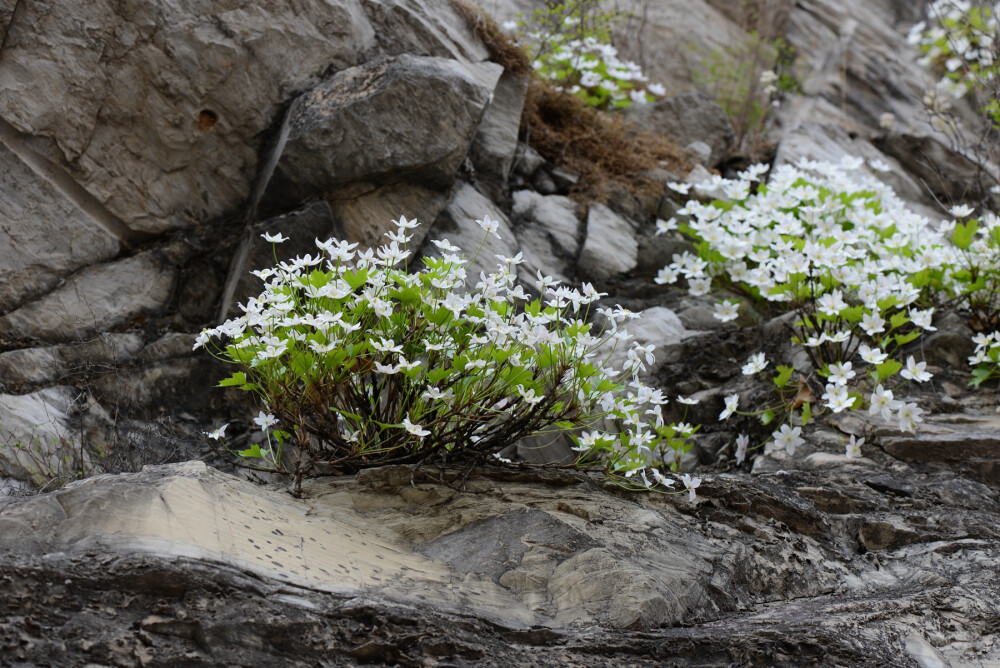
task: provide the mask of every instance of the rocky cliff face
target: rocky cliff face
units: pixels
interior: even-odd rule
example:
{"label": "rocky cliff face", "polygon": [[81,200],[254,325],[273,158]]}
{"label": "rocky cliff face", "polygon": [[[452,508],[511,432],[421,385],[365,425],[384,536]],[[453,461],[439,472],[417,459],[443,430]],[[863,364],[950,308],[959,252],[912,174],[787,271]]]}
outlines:
{"label": "rocky cliff face", "polygon": [[[794,456],[768,451],[749,468],[732,465],[733,433],[709,432],[684,464],[705,474],[698,498],[625,495],[581,474],[485,470],[459,489],[390,468],[311,482],[306,500],[293,500],[276,480],[262,484],[194,462],[142,467],[197,458],[219,466],[199,431],[250,412],[246,399],[212,388],[224,370],[191,347],[197,332],[230,314],[260,287],[248,271],[272,261],[260,232],[283,232],[288,256],[312,251],[314,237],[337,236],[373,245],[399,214],[420,219],[419,234],[474,248],[482,237],[473,220],[487,214],[500,222],[501,235],[481,255],[525,253],[527,271],[596,282],[617,302],[646,314],[633,333],[659,349],[651,377],[673,394],[699,395],[692,418],[712,422],[747,353],[776,344],[780,321],[746,329],[719,328],[708,302],[652,284],[651,277],[684,242],[652,235],[654,219],[672,215],[677,206],[666,189],[639,197],[611,191],[600,204],[566,197],[576,178],[518,141],[527,81],[495,64],[460,13],[446,0],[319,0],[303,2],[140,3],[0,2],[0,446],[7,491],[83,468],[113,471],[40,496],[0,496],[0,657],[15,665],[218,665],[387,663],[405,665],[715,665],[736,664],[991,665],[1000,660],[996,629],[1000,443],[991,398],[961,390],[967,331],[961,321],[944,324],[927,354],[943,382],[923,398],[934,414],[917,437],[904,438],[882,422],[853,419],[816,429]],[[918,3],[805,0],[781,6],[780,34],[796,52],[802,90],[784,100],[772,133],[778,163],[856,155],[889,163],[891,183],[912,206],[936,216],[937,202],[975,189],[979,166],[925,123],[920,99],[928,83],[903,35],[920,13]],[[746,39],[731,2],[619,1],[646,19],[626,24],[635,57],[676,95],[631,114],[643,127],[669,135],[708,167],[727,169],[740,158],[726,114],[690,84],[699,52]],[[528,1],[482,0],[500,20],[533,7]],[[864,458],[844,458],[839,434],[866,436]],[[543,457],[556,462],[567,452],[556,444]],[[897,120],[892,129],[878,125],[886,112]],[[687,176],[663,172],[661,183]]]}

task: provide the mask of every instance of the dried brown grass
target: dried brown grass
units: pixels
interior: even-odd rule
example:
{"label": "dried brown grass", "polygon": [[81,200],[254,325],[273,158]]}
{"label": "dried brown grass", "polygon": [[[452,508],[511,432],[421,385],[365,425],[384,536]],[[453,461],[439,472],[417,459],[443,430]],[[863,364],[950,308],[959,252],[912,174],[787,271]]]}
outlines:
{"label": "dried brown grass", "polygon": [[660,134],[645,132],[629,123],[621,114],[599,111],[590,107],[582,100],[555,88],[552,84],[536,75],[526,54],[499,25],[479,7],[466,0],[451,0],[452,4],[486,46],[492,61],[502,65],[508,72],[529,78],[528,92],[521,120],[521,138],[549,161],[577,174],[580,178],[571,193],[583,199],[607,191],[609,186],[619,185],[630,191],[645,190],[655,185],[647,175],[651,170],[662,168],[674,173],[685,172],[693,166],[684,153],[668,138]]}
{"label": "dried brown grass", "polygon": [[545,158],[578,174],[581,178],[575,190],[586,191],[602,189],[610,182],[617,182],[631,190],[648,182],[647,174],[652,170],[662,168],[672,172],[686,171],[692,167],[684,153],[667,136],[642,131],[631,124],[622,115],[599,111],[587,106],[584,101],[558,90],[549,83],[536,78],[530,84],[522,118],[522,138]]}

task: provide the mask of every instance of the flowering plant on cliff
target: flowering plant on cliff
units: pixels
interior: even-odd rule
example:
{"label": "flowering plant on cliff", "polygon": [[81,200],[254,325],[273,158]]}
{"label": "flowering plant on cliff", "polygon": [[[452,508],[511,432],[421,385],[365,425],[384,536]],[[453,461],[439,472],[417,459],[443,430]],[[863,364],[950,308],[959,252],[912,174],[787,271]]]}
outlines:
{"label": "flowering plant on cliff", "polygon": [[[293,474],[298,489],[305,475],[352,472],[364,467],[391,464],[475,465],[497,462],[500,451],[525,436],[563,429],[593,429],[579,438],[577,465],[650,486],[665,478],[658,472],[645,473],[665,460],[659,456],[662,394],[638,382],[639,371],[652,361],[652,347],[631,346],[622,369],[606,367],[610,354],[629,339],[623,324],[635,315],[621,308],[600,309],[605,325],[597,329],[587,319],[601,294],[588,284],[576,291],[538,273],[536,299],[514,280],[523,256],[498,257],[498,269],[467,288],[466,261],[447,239],[433,241],[439,256],[423,258],[421,271],[408,270],[410,231],[417,223],[400,218],[386,245],[374,250],[339,240],[315,241],[318,251],[254,273],[265,282],[263,293],[241,306],[244,314],[200,335],[195,346],[212,345],[218,357],[240,368],[220,384],[254,392],[266,407],[255,421],[267,435],[267,441],[237,453],[250,467]],[[497,234],[496,223],[487,217],[478,222],[488,234]]]}
{"label": "flowering plant on cliff", "polygon": [[[926,366],[904,348],[926,331],[933,331],[934,302],[941,293],[955,290],[959,253],[942,231],[929,225],[927,220],[910,212],[890,188],[861,170],[863,161],[846,157],[839,165],[805,161],[776,168],[766,185],[759,183],[768,167],[756,164],[733,180],[717,177],[695,188],[717,198],[707,204],[691,199],[680,212],[690,218],[678,228],[696,240],[698,252],[674,255],[674,261],[660,272],[657,283],[685,282],[692,295],[708,294],[714,284],[796,313],[791,341],[805,349],[815,373],[823,380],[823,391],[810,389],[807,378],[788,366],[778,366],[773,380],[780,401],[759,411],[763,422],[783,425],[774,443],[792,453],[797,438],[791,422],[808,423],[816,408],[834,413],[876,405],[874,413],[896,419],[901,430],[913,430],[920,409],[892,398],[901,382],[925,382],[931,378]],[[738,317],[738,303],[722,302],[715,316],[724,321]],[[758,374],[767,364],[747,362],[743,373]]]}
{"label": "flowering plant on cliff", "polygon": [[976,98],[976,104],[995,127],[1000,127],[1000,104],[995,93],[1000,89],[997,36],[1000,32],[998,17],[1000,6],[996,3],[972,3],[956,0],[936,0],[930,4],[928,14],[932,23],[921,22],[912,27],[908,37],[909,42],[919,48],[923,55],[919,62],[935,71],[941,77],[925,98],[925,103],[935,119],[942,120],[953,101],[970,94]]}
{"label": "flowering plant on cliff", "polygon": [[602,109],[627,107],[634,103],[643,104],[654,101],[667,93],[662,84],[650,83],[638,64],[620,57],[616,48],[611,43],[611,28],[620,13],[604,10],[599,0],[570,0],[535,10],[530,20],[513,21],[504,26],[519,33],[520,39],[530,44],[532,65],[539,75],[553,82],[559,89],[582,99],[590,106]]}

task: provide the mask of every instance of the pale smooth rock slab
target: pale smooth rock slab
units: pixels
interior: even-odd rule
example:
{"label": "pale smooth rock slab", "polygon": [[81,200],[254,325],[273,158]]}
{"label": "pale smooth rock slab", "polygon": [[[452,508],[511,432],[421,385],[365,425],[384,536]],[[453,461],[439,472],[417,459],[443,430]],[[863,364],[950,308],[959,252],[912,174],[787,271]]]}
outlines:
{"label": "pale smooth rock slab", "polygon": [[42,179],[4,146],[0,143],[0,313],[6,312],[54,287],[62,277],[89,264],[105,261],[115,256],[119,250],[119,243],[95,225],[54,187]]}
{"label": "pale smooth rock slab", "polygon": [[517,227],[540,228],[545,234],[550,235],[560,251],[568,257],[575,258],[580,251],[580,222],[577,215],[577,204],[567,197],[556,195],[545,196],[530,190],[520,190],[513,193],[512,218]]}
{"label": "pale smooth rock slab", "polygon": [[158,258],[153,252],[146,252],[121,260],[88,267],[71,276],[56,290],[0,318],[0,335],[35,338],[49,342],[73,341],[91,336],[144,313],[158,313],[165,307],[172,293],[178,273],[175,267]]}
{"label": "pale smooth rock slab", "polygon": [[603,204],[594,204],[590,209],[586,225],[587,234],[578,261],[578,267],[581,274],[602,281],[609,281],[631,271],[637,264],[638,245],[632,223]]}
{"label": "pale smooth rock slab", "polygon": [[[335,594],[378,598],[488,619],[518,629],[540,624],[556,629],[598,624],[614,628],[650,628],[675,623],[707,605],[705,586],[720,549],[690,529],[693,522],[661,502],[650,505],[608,495],[581,480],[556,494],[544,484],[509,482],[500,489],[491,480],[469,480],[467,493],[435,485],[410,487],[408,469],[370,471],[349,479],[319,479],[307,484],[308,498],[300,499],[209,469],[201,461],[147,468],[143,473],[89,477],[52,494],[0,507],[0,531],[6,540],[31,537],[42,542],[41,553],[146,554],[228,564],[262,577]],[[33,529],[43,520],[48,528],[43,536]]]}

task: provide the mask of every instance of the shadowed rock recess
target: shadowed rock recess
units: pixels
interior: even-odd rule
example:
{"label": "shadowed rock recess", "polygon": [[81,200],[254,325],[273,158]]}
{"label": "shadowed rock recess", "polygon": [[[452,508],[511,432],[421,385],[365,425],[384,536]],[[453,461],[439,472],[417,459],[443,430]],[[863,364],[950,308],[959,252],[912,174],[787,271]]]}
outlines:
{"label": "shadowed rock recess", "polygon": [[[667,163],[645,173],[642,188],[619,183],[583,189],[579,177],[531,148],[531,126],[522,123],[530,80],[491,60],[492,49],[450,0],[223,0],[211,3],[0,0],[0,664],[14,666],[745,666],[999,666],[1000,658],[1000,424],[994,389],[967,391],[971,329],[962,316],[938,314],[923,353],[935,374],[933,387],[906,388],[927,412],[914,435],[861,411],[808,425],[793,456],[772,446],[735,465],[735,431],[718,420],[727,392],[754,392],[739,368],[754,351],[795,365],[786,315],[722,325],[712,317],[714,301],[653,282],[657,270],[694,246],[679,234],[656,235],[656,220],[676,216],[683,200],[667,182],[699,182],[717,168],[727,177],[749,161],[722,106],[693,84],[707,55],[751,43],[738,3],[721,0],[617,0],[608,4],[633,13],[616,27],[622,52],[668,90],[662,100],[626,113],[633,130],[663,134],[691,153],[692,170]],[[460,473],[389,467],[306,481],[303,498],[292,498],[287,479],[251,477],[214,453],[202,433],[226,422],[238,450],[260,438],[250,418],[258,409],[247,395],[214,387],[231,369],[192,347],[199,331],[235,314],[263,285],[250,271],[274,264],[275,252],[260,234],[283,233],[278,261],[317,251],[313,239],[334,236],[373,247],[401,214],[420,221],[410,248],[433,256],[437,238],[474,250],[483,239],[475,218],[496,219],[500,238],[488,237],[469,275],[493,269],[495,255],[525,254],[517,275],[529,290],[538,271],[569,283],[593,282],[605,300],[644,314],[629,331],[657,354],[643,377],[667,393],[701,400],[671,416],[705,426],[681,464],[703,480],[696,496],[626,493],[599,476],[560,469],[483,468],[459,484],[444,484]],[[801,0],[768,4],[776,17],[767,30],[794,51],[798,87],[784,95],[765,136],[774,165],[857,156],[889,166],[883,177],[915,212],[941,218],[940,201],[993,197],[980,178],[990,168],[928,124],[921,97],[933,82],[905,34],[926,13],[923,1]],[[572,461],[569,438],[538,437],[511,444],[507,454],[540,464]],[[500,22],[543,5],[542,0],[479,0]],[[843,455],[848,435],[866,439],[860,457]],[[958,123],[975,123],[975,110],[958,105]]]}

